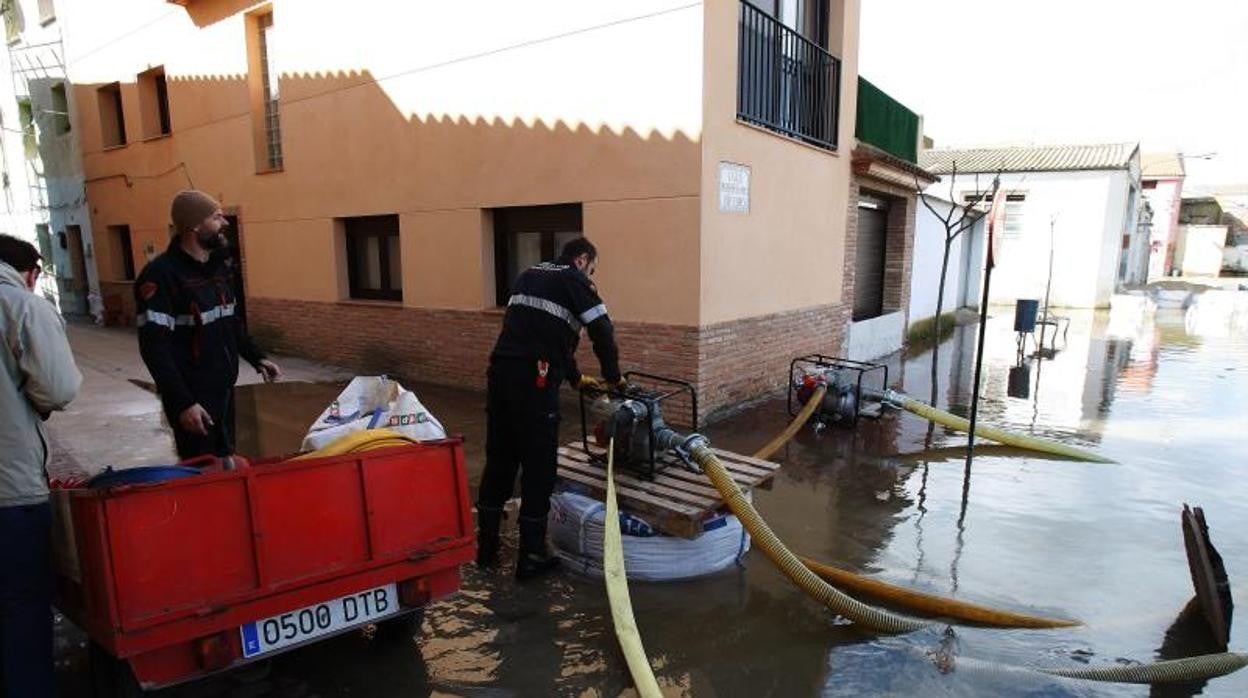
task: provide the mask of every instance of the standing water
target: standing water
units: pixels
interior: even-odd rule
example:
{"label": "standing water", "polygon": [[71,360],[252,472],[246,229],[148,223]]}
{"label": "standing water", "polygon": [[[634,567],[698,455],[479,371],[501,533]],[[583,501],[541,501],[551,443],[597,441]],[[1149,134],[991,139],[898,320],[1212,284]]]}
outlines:
{"label": "standing water", "polygon": [[[1179,522],[1183,502],[1203,507],[1239,602],[1248,600],[1248,399],[1248,335],[1211,322],[1192,327],[1181,311],[1161,311],[1146,319],[1072,310],[1069,332],[1056,338],[1056,351],[1038,359],[1030,342],[1020,362],[1007,310],[990,321],[980,420],[987,424],[1070,443],[1109,456],[1116,464],[1076,463],[983,444],[968,469],[962,452],[965,437],[906,414],[889,414],[854,431],[806,429],[774,458],[783,463],[772,490],[756,492],[755,505],[784,541],[801,554],[881,580],[988,606],[1084,621],[1083,627],[1052,630],[998,630],[941,625],[903,636],[880,636],[845,625],[800,592],[755,550],[739,569],[688,583],[630,585],[637,625],[667,695],[714,696],[1001,696],[1248,696],[1248,670],[1212,681],[1161,688],[1070,681],[992,667],[1113,665],[1214,652],[1207,630],[1180,613],[1193,595]],[[380,649],[346,636],[283,655],[249,695],[484,696],[618,696],[632,685],[614,638],[602,581],[564,573],[545,582],[517,588],[506,573],[484,574],[468,565],[461,594],[430,607],[416,643]],[[240,451],[266,455],[290,451],[337,386],[261,386],[240,396]],[[939,348],[937,405],[963,415],[968,410],[976,326],[961,327]],[[483,414],[480,395],[420,387],[421,398],[453,432],[465,433],[473,485],[482,467]],[[770,402],[707,429],[714,446],[751,454],[789,420],[781,402]],[[892,362],[901,390],[924,400],[931,399],[931,351]],[[176,695],[235,695],[240,687],[221,679],[175,690]],[[1232,627],[1231,650],[1248,651],[1248,633],[1242,622]],[[565,412],[565,438],[578,431],[575,410]],[[953,672],[942,672],[932,658],[953,658]],[[962,657],[983,660],[976,668],[956,663]]]}

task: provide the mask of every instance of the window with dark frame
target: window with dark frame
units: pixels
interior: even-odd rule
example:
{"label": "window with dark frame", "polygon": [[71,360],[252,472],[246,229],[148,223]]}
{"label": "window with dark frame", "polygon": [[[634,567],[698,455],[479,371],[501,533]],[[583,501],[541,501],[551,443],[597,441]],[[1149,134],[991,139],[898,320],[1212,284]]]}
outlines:
{"label": "window with dark frame", "polygon": [[6,0],[0,4],[0,9],[3,13],[7,42],[11,44],[17,42],[21,35],[21,25],[18,15],[20,8],[18,4],[10,0]]}
{"label": "window with dark frame", "polygon": [[56,15],[54,4],[54,0],[38,0],[38,5],[40,21],[41,24],[45,24],[54,20]]}
{"label": "window with dark frame", "polygon": [[[1002,221],[1002,239],[1015,239],[1021,236],[1024,223],[1024,209],[1026,198],[1024,193],[1007,193]],[[977,209],[986,212],[990,211],[994,196],[990,193],[986,194],[974,192],[967,192],[963,194],[963,202],[968,205],[975,204]],[[983,196],[982,201],[979,196]]]}
{"label": "window with dark frame", "polygon": [[69,133],[71,129],[67,91],[65,82],[58,82],[50,87],[51,108],[55,134],[60,135]]}
{"label": "window with dark frame", "polygon": [[124,112],[122,103],[120,83],[114,83],[97,88],[97,96],[103,143],[104,147],[116,147],[123,146],[127,144]]}
{"label": "window with dark frame", "polygon": [[146,71],[138,75],[138,83],[143,132],[144,138],[154,138],[171,134],[171,122],[166,75],[163,66]]}
{"label": "window with dark frame", "polygon": [[273,29],[273,18],[272,11],[257,17],[258,44],[262,91],[266,163],[269,170],[279,170],[283,168],[279,103],[279,92],[278,73],[274,64],[271,52]]}
{"label": "window with dark frame", "polygon": [[345,238],[348,278],[349,296],[354,299],[402,301],[401,247],[400,243],[399,218],[396,214],[345,218],[341,219]]}
{"label": "window with dark frame", "polygon": [[554,260],[566,242],[583,234],[583,212],[581,203],[541,206],[499,208],[493,210],[495,241],[495,272],[496,302],[498,306],[507,306],[512,283],[521,272],[541,262]]}
{"label": "window with dark frame", "polygon": [[36,157],[38,152],[33,106],[31,99],[27,96],[22,96],[17,98],[20,125],[22,133],[25,159],[32,159]]}
{"label": "window with dark frame", "polygon": [[110,251],[113,257],[112,272],[113,280],[122,281],[131,281],[135,279],[135,268],[131,234],[129,225],[109,225],[107,230],[110,241]]}

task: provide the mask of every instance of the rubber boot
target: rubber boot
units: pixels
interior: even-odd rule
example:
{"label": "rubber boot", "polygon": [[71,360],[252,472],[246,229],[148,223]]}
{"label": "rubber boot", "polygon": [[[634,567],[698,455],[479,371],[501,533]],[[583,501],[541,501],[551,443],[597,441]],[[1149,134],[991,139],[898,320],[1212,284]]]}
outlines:
{"label": "rubber boot", "polygon": [[500,526],[503,513],[501,509],[493,509],[477,505],[477,548],[476,563],[478,567],[485,569],[494,569],[498,567],[498,558],[500,543]]}
{"label": "rubber boot", "polygon": [[551,554],[546,543],[546,519],[529,519],[521,518],[519,522],[520,535],[519,548],[515,575],[517,580],[523,582],[540,577],[558,568],[560,562],[558,557]]}

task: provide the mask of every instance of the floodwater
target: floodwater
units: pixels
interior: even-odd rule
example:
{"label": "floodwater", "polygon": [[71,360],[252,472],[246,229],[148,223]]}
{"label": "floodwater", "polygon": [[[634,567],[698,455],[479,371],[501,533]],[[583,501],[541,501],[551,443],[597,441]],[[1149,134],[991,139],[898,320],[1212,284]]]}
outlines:
{"label": "floodwater", "polygon": [[[755,505],[782,538],[802,554],[886,581],[995,607],[1082,620],[1085,626],[1058,630],[997,630],[941,625],[905,636],[877,636],[844,624],[802,594],[754,550],[738,569],[693,582],[631,585],[636,622],[667,695],[712,696],[1137,696],[1248,696],[1248,670],[1208,682],[1164,688],[1080,682],[966,667],[942,674],[928,657],[934,653],[1012,666],[1079,666],[1151,661],[1212,651],[1208,629],[1181,612],[1193,594],[1178,516],[1184,502],[1203,507],[1238,601],[1248,599],[1248,335],[1215,322],[1192,323],[1182,311],[1161,311],[1148,320],[1072,310],[1070,328],[1049,358],[1018,363],[1009,310],[998,309],[989,329],[980,417],[985,422],[1082,446],[1112,458],[1114,465],[1071,462],[985,445],[967,468],[961,448],[966,438],[907,415],[891,414],[853,430],[804,431],[774,458],[784,463],[772,490],[756,492]],[[632,692],[614,637],[602,582],[565,573],[542,583],[516,588],[508,574],[482,574],[469,564],[460,595],[429,607],[421,633],[412,644],[375,648],[354,635],[341,637],[279,656],[265,677],[219,677],[168,692],[177,696],[615,696]],[[287,452],[336,391],[336,385],[289,384],[249,388],[240,395],[240,452],[261,455]],[[464,434],[474,484],[482,466],[484,408],[479,395],[422,386],[420,397],[452,431]],[[940,348],[937,404],[958,413],[968,411],[976,326],[961,327]],[[789,420],[782,401],[772,401],[712,426],[706,432],[716,446],[750,454]],[[894,384],[915,397],[931,398],[931,351],[890,363]],[[67,651],[63,673],[71,696],[83,679],[81,652]],[[1232,626],[1231,650],[1248,650],[1248,631],[1243,621]],[[579,428],[575,409],[566,411],[564,430],[570,440]]]}

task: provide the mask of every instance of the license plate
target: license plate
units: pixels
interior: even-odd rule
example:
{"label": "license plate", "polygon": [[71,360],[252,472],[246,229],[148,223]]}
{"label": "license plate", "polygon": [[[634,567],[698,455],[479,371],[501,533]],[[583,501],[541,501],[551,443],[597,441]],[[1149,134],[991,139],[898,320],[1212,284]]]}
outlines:
{"label": "license plate", "polygon": [[250,658],[353,627],[377,621],[400,612],[396,586],[394,583],[344,596],[245,624],[240,627],[244,658]]}

